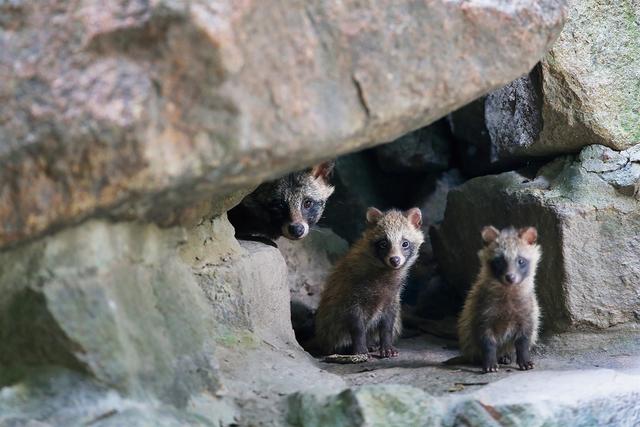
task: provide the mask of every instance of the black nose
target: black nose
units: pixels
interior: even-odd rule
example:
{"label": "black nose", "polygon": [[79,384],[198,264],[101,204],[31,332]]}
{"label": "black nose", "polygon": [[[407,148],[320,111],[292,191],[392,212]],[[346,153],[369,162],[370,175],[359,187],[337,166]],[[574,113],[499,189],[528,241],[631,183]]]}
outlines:
{"label": "black nose", "polygon": [[303,224],[299,223],[293,223],[288,226],[288,230],[291,236],[295,238],[297,238],[301,237],[304,233],[305,228]]}
{"label": "black nose", "polygon": [[510,273],[505,275],[505,279],[507,283],[512,284],[515,282],[516,278],[515,274]]}
{"label": "black nose", "polygon": [[401,261],[400,257],[396,256],[395,256],[389,259],[390,264],[394,267],[398,267],[400,265]]}

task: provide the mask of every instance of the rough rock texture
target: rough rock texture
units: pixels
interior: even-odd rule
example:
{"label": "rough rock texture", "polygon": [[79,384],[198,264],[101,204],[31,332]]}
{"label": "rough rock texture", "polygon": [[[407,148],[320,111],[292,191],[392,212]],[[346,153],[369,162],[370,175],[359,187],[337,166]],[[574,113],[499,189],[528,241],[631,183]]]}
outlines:
{"label": "rough rock texture", "polygon": [[427,232],[429,226],[438,224],[443,221],[447,202],[447,196],[450,191],[463,183],[464,179],[458,169],[452,169],[438,175],[432,176],[428,179],[422,180],[420,188],[411,195],[412,201],[410,205],[420,207],[423,217],[424,231]]}
{"label": "rough rock texture", "polygon": [[276,3],[227,0],[100,1],[20,0],[0,3],[0,201],[0,246],[5,246],[98,215],[151,219],[167,225],[179,221],[184,207],[308,164],[314,161],[392,139],[427,124],[471,100],[514,79],[531,68],[556,39],[565,18],[565,0],[480,1],[436,0],[425,2],[380,0],[332,3],[291,0]]}
{"label": "rough rock texture", "polygon": [[336,376],[321,371],[310,356],[303,351],[296,341],[290,318],[290,292],[287,279],[287,267],[279,249],[256,242],[240,242],[242,253],[241,259],[223,261],[222,265],[205,264],[197,274],[199,282],[216,314],[217,322],[216,341],[218,345],[216,357],[220,364],[221,383],[228,395],[233,398],[237,408],[235,424],[240,425],[267,425],[280,426],[286,406],[286,395],[301,390],[332,392],[344,388],[344,382]]}
{"label": "rough rock texture", "polygon": [[574,153],[585,145],[602,144],[617,150],[627,149],[640,142],[640,20],[640,6],[633,0],[610,2],[595,0],[570,0],[568,20],[557,42],[533,71],[450,115],[449,119],[455,135],[461,142],[460,157],[474,175],[507,168],[530,157]]}
{"label": "rough rock texture", "polygon": [[[271,406],[274,419],[282,415],[277,404],[284,394],[301,389],[300,379],[307,388],[339,389],[343,384],[337,377],[320,372],[295,341],[290,321],[286,263],[277,248],[254,242],[236,242],[232,227],[223,216],[191,228],[175,227],[164,229],[145,223],[112,223],[96,219],[0,254],[0,334],[2,341],[0,386],[8,386],[0,396],[0,404],[13,408],[1,416],[33,419],[55,425],[66,425],[69,417],[113,425],[173,425],[241,422],[258,410],[266,420]],[[280,381],[267,374],[277,368],[282,375]],[[30,390],[28,395],[13,397],[22,387]],[[267,403],[259,393],[271,393]],[[49,373],[42,368],[54,365]]]}
{"label": "rough rock texture", "polygon": [[532,225],[538,227],[543,256],[538,268],[537,289],[545,328],[553,330],[587,327],[606,328],[619,323],[637,321],[640,311],[640,292],[637,285],[640,281],[640,239],[640,214],[639,179],[632,184],[627,181],[629,174],[637,173],[636,149],[617,153],[603,146],[592,146],[584,148],[578,158],[569,157],[559,158],[541,169],[533,181],[515,172],[476,178],[450,192],[444,222],[432,235],[435,252],[447,280],[464,296],[478,271],[477,252],[481,245],[480,228],[490,223],[498,227]]}
{"label": "rough rock texture", "polygon": [[[218,388],[215,361],[211,358],[214,346],[208,332],[215,327],[204,297],[188,265],[181,261],[175,249],[188,238],[179,228],[164,232],[152,225],[122,224],[113,225],[100,221],[93,221],[54,236],[0,255],[0,282],[3,290],[0,302],[0,331],[4,344],[0,362],[5,368],[22,365],[33,366],[52,364],[89,373],[100,382],[128,393],[149,392],[166,401],[184,405],[192,392],[204,391],[215,392]],[[164,314],[165,307],[172,307],[171,315]],[[218,252],[235,248],[217,247]]]}
{"label": "rough rock texture", "polygon": [[516,157],[521,153],[527,153],[529,148],[537,142],[543,127],[542,114],[542,96],[540,92],[539,77],[540,79],[539,67],[530,73],[513,81],[504,87],[487,95],[485,102],[485,120],[490,139],[492,143],[492,160],[497,161]]}
{"label": "rough rock texture", "polygon": [[[109,388],[80,374],[62,369],[47,368],[34,371],[27,380],[4,387],[0,396],[0,426],[43,427],[86,425],[103,427],[112,426],[151,426],[178,427],[186,425],[195,426],[211,426],[213,422],[228,425],[234,421],[233,413],[221,406],[216,406],[217,413],[211,411],[206,418],[194,408],[179,409],[150,400],[145,402],[128,398]],[[205,403],[213,406],[216,402],[211,400]]]}
{"label": "rough rock texture", "polygon": [[332,230],[325,228],[312,229],[308,237],[299,242],[282,238],[277,241],[278,246],[286,262],[288,282],[292,301],[297,301],[307,306],[316,309],[319,302],[320,293],[330,270],[335,262],[349,249],[346,241],[335,234]]}
{"label": "rough rock texture", "polygon": [[307,427],[336,426],[428,426],[441,425],[445,406],[421,390],[412,387],[396,385],[385,386],[365,386],[355,389],[349,389],[337,395],[321,396],[301,393],[294,395],[290,398],[290,409],[289,422],[294,425]]}
{"label": "rough rock texture", "polygon": [[457,155],[462,167],[466,174],[473,176],[499,171],[503,171],[522,163],[526,157],[531,155],[531,146],[539,143],[539,138],[543,125],[540,86],[540,69],[539,65],[529,73],[448,115],[450,128],[457,140]]}
{"label": "rough rock texture", "polygon": [[588,144],[603,144],[620,151],[640,142],[640,43],[640,6],[636,0],[624,0],[613,2],[597,0],[570,0],[569,18],[559,38],[542,62],[543,117],[544,129],[534,150],[538,153],[550,153],[575,149]]}
{"label": "rough rock texture", "polygon": [[402,136],[394,141],[377,147],[375,151],[381,168],[384,172],[401,173],[418,173],[437,172],[445,170],[449,167],[451,144],[451,137],[446,121],[442,120],[435,123]]}
{"label": "rough rock texture", "polygon": [[298,341],[302,342],[311,337],[314,332],[314,315],[320,301],[320,295],[326,280],[334,264],[348,249],[348,243],[328,228],[317,228],[311,230],[309,235],[301,241],[292,241],[282,237],[276,242],[286,262],[288,282],[291,299],[291,321]]}
{"label": "rough rock texture", "polygon": [[418,388],[398,385],[370,385],[351,388],[336,395],[317,395],[301,393],[291,397],[289,421],[296,426],[323,426],[327,425],[346,426],[439,426],[444,427],[465,425],[483,427],[502,425],[532,426],[555,425],[589,426],[594,425],[634,425],[640,422],[637,400],[640,396],[639,371],[594,370],[590,371],[544,372],[531,372],[506,378],[467,395],[436,399]]}
{"label": "rough rock texture", "polygon": [[390,189],[396,188],[399,181],[381,171],[372,149],[359,152],[339,157],[336,161],[332,181],[335,186],[335,193],[329,198],[323,217],[319,223],[323,226],[331,229],[340,236],[352,244],[360,236],[365,227],[365,216],[368,206],[375,206],[383,209],[392,207],[396,201],[393,197],[389,197]]}

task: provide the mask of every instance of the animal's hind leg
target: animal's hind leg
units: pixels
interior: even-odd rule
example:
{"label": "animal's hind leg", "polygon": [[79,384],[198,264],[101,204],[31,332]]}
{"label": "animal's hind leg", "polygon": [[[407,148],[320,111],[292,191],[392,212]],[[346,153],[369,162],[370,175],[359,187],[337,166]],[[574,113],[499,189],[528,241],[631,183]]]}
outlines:
{"label": "animal's hind leg", "polygon": [[366,335],[364,322],[362,320],[362,316],[358,313],[352,313],[348,316],[349,326],[349,331],[351,338],[352,345],[351,352],[353,354],[368,354],[367,349]]}
{"label": "animal's hind leg", "polygon": [[379,336],[377,327],[371,327],[367,332],[367,345],[369,352],[376,352],[379,346]]}
{"label": "animal's hind leg", "polygon": [[386,358],[391,357],[395,357],[399,354],[396,348],[393,347],[393,342],[394,328],[396,320],[396,313],[392,306],[382,316],[378,327],[380,338],[380,357]]}

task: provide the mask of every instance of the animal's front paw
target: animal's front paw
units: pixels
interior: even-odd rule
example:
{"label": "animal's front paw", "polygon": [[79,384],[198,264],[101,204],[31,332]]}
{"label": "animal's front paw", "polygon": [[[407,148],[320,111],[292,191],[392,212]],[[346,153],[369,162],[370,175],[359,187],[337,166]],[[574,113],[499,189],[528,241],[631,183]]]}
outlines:
{"label": "animal's front paw", "polygon": [[383,358],[397,357],[400,353],[394,347],[390,346],[391,347],[381,347],[380,350],[380,357]]}
{"label": "animal's front paw", "polygon": [[498,363],[502,365],[510,365],[512,362],[511,355],[503,355],[498,359]]}
{"label": "animal's front paw", "polygon": [[483,373],[496,372],[498,372],[498,365],[497,361],[494,356],[493,358],[489,358],[484,360],[483,363]]}
{"label": "animal's front paw", "polygon": [[533,361],[529,360],[517,360],[517,364],[520,370],[530,370],[534,368],[534,364]]}

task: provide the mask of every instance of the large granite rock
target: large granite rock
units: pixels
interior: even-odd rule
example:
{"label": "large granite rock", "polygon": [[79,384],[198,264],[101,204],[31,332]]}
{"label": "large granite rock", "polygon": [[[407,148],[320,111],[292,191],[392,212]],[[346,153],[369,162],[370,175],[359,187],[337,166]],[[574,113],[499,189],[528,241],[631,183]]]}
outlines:
{"label": "large granite rock", "polygon": [[435,398],[419,388],[396,385],[369,385],[347,389],[339,394],[326,395],[302,393],[291,396],[289,404],[289,422],[295,426],[316,427],[331,425],[349,427],[370,426],[436,426],[445,427],[464,426],[491,427],[503,425],[529,427],[545,425],[553,426],[634,425],[640,422],[637,399],[640,394],[639,372],[633,371],[602,370],[553,372],[530,372],[505,378],[469,394]]}
{"label": "large granite rock", "polygon": [[624,150],[640,142],[640,53],[638,41],[640,37],[640,7],[637,2],[630,0],[607,2],[596,0],[569,0],[569,19],[559,38],[542,62],[543,119],[544,125],[540,138],[540,143],[535,146],[535,153],[554,153],[575,149],[588,144],[603,144],[617,150]]}
{"label": "large granite rock", "polygon": [[[209,425],[247,424],[246,417],[268,417],[268,407],[275,407],[284,394],[304,388],[338,389],[344,384],[335,376],[322,373],[296,343],[290,321],[287,267],[278,249],[256,242],[237,242],[225,216],[203,220],[198,226],[161,228],[153,224],[92,220],[0,254],[0,335],[3,341],[0,363],[1,408],[14,408],[0,413],[0,423],[13,418],[65,425],[70,418],[110,425]],[[264,374],[277,368],[282,375],[279,379]],[[259,394],[269,391],[268,401]]]}
{"label": "large granite rock", "polygon": [[0,246],[16,243],[94,216],[146,219],[169,225],[180,220],[183,208],[322,159],[392,139],[427,124],[484,93],[504,84],[532,68],[558,36],[565,17],[565,0],[469,1],[423,2],[380,0],[364,5],[357,1],[335,2],[289,0],[275,3],[228,0],[86,1],[79,2],[20,0],[0,3],[0,199]]}
{"label": "large granite rock", "polygon": [[87,425],[104,427],[111,426],[160,426],[164,427],[228,425],[234,422],[233,411],[209,401],[208,404],[216,406],[216,415],[211,411],[207,417],[192,408],[179,409],[168,405],[161,405],[157,402],[134,400],[96,381],[74,372],[59,368],[46,368],[33,372],[26,380],[4,387],[0,396],[0,425],[8,427],[46,427]]}
{"label": "large granite rock", "polygon": [[543,126],[541,107],[542,97],[540,86],[540,69],[537,65],[530,73],[451,113],[448,117],[450,127],[457,141],[457,156],[463,170],[467,175],[474,176],[508,170],[524,162],[531,155],[531,147],[539,142],[540,132]]}
{"label": "large granite rock", "polygon": [[481,248],[480,228],[491,223],[497,227],[534,225],[538,228],[543,254],[538,270],[536,287],[543,314],[544,327],[550,330],[564,330],[568,328],[606,328],[619,323],[637,321],[640,311],[640,300],[637,286],[640,281],[640,239],[640,182],[638,149],[616,152],[604,146],[590,146],[583,149],[579,157],[562,157],[542,168],[534,179],[512,172],[472,179],[449,193],[444,223],[432,235],[435,252],[446,279],[463,295],[472,283],[478,270],[477,251]]}
{"label": "large granite rock", "polygon": [[[213,357],[214,343],[210,332],[216,325],[189,265],[181,261],[175,249],[186,242],[187,234],[181,228],[163,231],[152,225],[124,224],[113,225],[102,221],[90,221],[79,227],[71,228],[52,237],[0,254],[0,285],[3,290],[0,300],[0,332],[4,343],[0,361],[4,369],[20,366],[56,365],[88,373],[102,383],[130,394],[151,393],[168,402],[184,405],[193,392],[215,392],[219,387],[216,363]],[[240,248],[218,246],[217,251],[232,251]]]}
{"label": "large granite rock", "polygon": [[461,145],[460,152],[463,164],[475,175],[507,168],[534,156],[544,156],[578,152],[582,146],[597,144],[605,145],[617,150],[625,150],[640,142],[640,53],[638,49],[640,34],[640,7],[632,1],[608,2],[593,0],[570,0],[568,20],[557,42],[533,71],[452,114],[449,118],[453,130]]}

